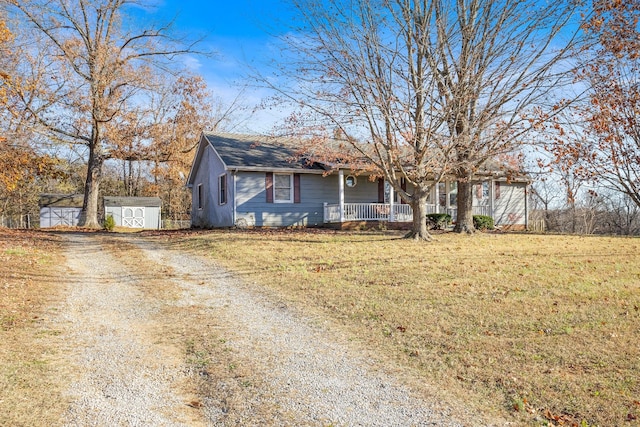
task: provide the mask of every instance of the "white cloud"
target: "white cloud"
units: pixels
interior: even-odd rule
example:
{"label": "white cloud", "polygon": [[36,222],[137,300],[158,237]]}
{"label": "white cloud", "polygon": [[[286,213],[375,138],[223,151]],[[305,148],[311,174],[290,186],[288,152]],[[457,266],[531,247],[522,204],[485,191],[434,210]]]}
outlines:
{"label": "white cloud", "polygon": [[183,63],[184,65],[189,71],[196,72],[202,67],[202,65],[201,61],[197,58],[193,56],[187,55],[182,58]]}

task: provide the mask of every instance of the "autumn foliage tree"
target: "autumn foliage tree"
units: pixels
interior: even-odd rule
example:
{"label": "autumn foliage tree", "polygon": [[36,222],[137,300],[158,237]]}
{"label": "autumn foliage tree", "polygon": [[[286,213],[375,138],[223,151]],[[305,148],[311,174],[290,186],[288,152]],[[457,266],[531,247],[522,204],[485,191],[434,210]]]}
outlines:
{"label": "autumn foliage tree", "polygon": [[153,116],[150,131],[150,143],[144,154],[146,159],[151,165],[150,173],[152,180],[151,190],[163,197],[167,218],[180,219],[190,208],[190,193],[184,185],[186,177],[189,173],[199,138],[203,129],[214,131],[222,129],[238,106],[232,103],[225,108],[217,108],[224,104],[215,101],[215,97],[208,89],[204,80],[198,76],[184,76],[179,78],[171,85],[167,85],[166,90],[158,95],[158,99],[154,100]]}
{"label": "autumn foliage tree", "polygon": [[14,37],[5,22],[4,15],[0,14],[0,196],[4,201],[14,205],[21,204],[14,201],[14,195],[41,176],[50,176],[57,173],[56,168],[57,162],[50,156],[40,153],[32,148],[28,142],[32,136],[21,124],[22,116],[14,117],[10,110],[15,101],[11,87],[18,84],[17,67],[17,58],[13,48]]}
{"label": "autumn foliage tree", "polygon": [[23,69],[27,71],[22,76],[21,84],[14,82],[11,86],[14,96],[22,102],[18,108],[27,113],[33,126],[53,140],[66,144],[87,147],[87,169],[82,224],[88,227],[98,227],[98,195],[105,161],[115,156],[132,141],[145,141],[140,136],[146,131],[147,124],[143,118],[148,114],[148,100],[157,89],[155,76],[173,68],[171,61],[178,55],[192,52],[191,47],[171,37],[168,26],[140,28],[130,14],[132,8],[145,5],[142,1],[134,0],[3,0],[3,4],[21,25]]}
{"label": "autumn foliage tree", "polygon": [[578,75],[580,82],[589,88],[588,102],[576,107],[570,119],[555,125],[556,137],[548,143],[548,150],[553,153],[556,166],[574,177],[624,194],[640,207],[640,97],[640,32],[638,26],[640,18],[640,2],[634,1],[593,0],[594,16],[583,24],[583,28],[593,37],[595,42]]}
{"label": "autumn foliage tree", "polygon": [[159,80],[156,85],[158,89],[148,99],[148,104],[144,112],[132,111],[122,116],[118,121],[119,133],[126,136],[119,145],[113,147],[112,158],[118,159],[122,196],[157,196],[163,199],[163,215],[168,219],[185,219],[190,208],[190,194],[184,184],[190,169],[200,135],[203,129],[211,131],[229,130],[236,122],[236,113],[244,109],[237,99],[233,102],[227,103],[218,98],[209,90],[205,81],[201,76],[183,73],[176,79]]}

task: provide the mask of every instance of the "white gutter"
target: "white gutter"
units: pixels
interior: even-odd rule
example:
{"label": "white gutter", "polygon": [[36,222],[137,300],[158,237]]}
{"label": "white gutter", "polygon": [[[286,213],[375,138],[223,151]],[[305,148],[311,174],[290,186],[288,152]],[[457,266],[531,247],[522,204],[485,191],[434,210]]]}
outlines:
{"label": "white gutter", "polygon": [[233,184],[233,204],[232,221],[234,226],[236,223],[237,217],[236,219],[237,211],[237,197],[236,193],[237,187],[237,168],[236,170],[232,170]]}
{"label": "white gutter", "polygon": [[529,184],[525,183],[524,195],[525,203],[525,230],[529,231],[528,203],[528,190]]}
{"label": "white gutter", "polygon": [[331,173],[331,171],[314,169],[288,168],[272,168],[264,167],[242,166],[234,166],[233,170],[237,171],[254,172],[263,172],[286,173],[293,173],[316,174],[322,174]]}
{"label": "white gutter", "polygon": [[340,223],[343,223],[345,221],[344,208],[344,172],[341,168],[338,172],[339,176],[338,185],[339,183],[339,200],[340,218]]}

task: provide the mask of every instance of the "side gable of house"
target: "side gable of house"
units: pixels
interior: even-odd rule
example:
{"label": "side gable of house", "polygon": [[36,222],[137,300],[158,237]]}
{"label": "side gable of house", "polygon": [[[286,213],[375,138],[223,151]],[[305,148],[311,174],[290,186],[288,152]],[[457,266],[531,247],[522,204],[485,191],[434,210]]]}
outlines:
{"label": "side gable of house", "polygon": [[296,156],[295,144],[290,141],[276,140],[264,137],[241,135],[203,133],[187,184],[192,190],[192,225],[196,227],[223,227],[236,225],[237,220],[248,225],[265,226],[278,226],[322,224],[322,203],[327,200],[323,173],[327,171],[320,165],[308,162]]}
{"label": "side gable of house", "polygon": [[191,223],[195,227],[207,228],[212,227],[228,227],[234,225],[233,211],[234,185],[234,177],[230,172],[216,149],[204,133],[199,143],[197,152],[187,182],[187,186],[192,189]]}

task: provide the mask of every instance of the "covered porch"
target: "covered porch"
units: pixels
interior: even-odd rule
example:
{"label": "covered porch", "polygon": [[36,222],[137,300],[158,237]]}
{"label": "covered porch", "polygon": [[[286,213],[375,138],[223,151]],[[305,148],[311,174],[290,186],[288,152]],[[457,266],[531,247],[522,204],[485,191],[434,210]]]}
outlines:
{"label": "covered porch", "polygon": [[[361,202],[345,202],[345,186],[353,188],[357,182],[356,178],[350,175],[345,177],[343,170],[339,170],[338,188],[339,198],[338,203],[324,203],[324,223],[340,223],[356,221],[409,222],[413,221],[413,211],[410,205],[402,203],[392,187],[386,181],[379,190],[378,202],[365,203]],[[435,185],[426,205],[426,213],[448,213],[455,222],[457,215],[457,187],[455,181],[446,181]],[[484,193],[477,201],[474,196],[473,214],[492,216],[493,209],[490,204],[492,190],[490,182],[480,184]]]}

